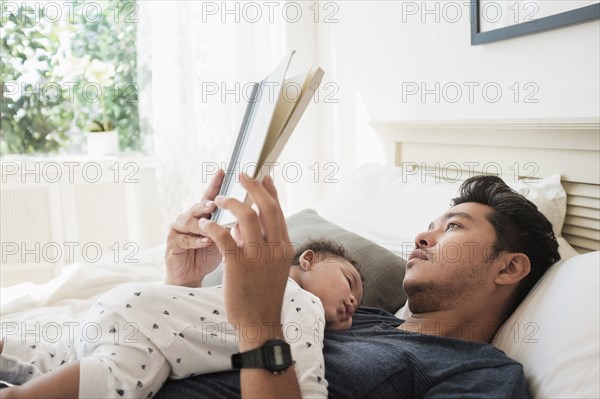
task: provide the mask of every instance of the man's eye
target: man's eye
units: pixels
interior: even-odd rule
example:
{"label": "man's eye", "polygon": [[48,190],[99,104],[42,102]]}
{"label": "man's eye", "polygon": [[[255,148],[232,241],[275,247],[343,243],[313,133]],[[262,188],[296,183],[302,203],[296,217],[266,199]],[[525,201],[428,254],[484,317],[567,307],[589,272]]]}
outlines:
{"label": "man's eye", "polygon": [[455,223],[451,222],[452,223],[448,223],[448,225],[446,227],[446,231],[456,227],[459,227],[459,225]]}
{"label": "man's eye", "polygon": [[346,276],[346,278],[350,287],[352,288],[352,283],[351,279]]}

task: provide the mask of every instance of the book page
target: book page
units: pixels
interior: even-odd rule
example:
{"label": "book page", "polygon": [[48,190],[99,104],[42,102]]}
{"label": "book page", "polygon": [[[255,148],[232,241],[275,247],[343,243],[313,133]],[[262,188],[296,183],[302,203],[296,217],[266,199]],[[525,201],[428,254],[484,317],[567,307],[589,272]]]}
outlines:
{"label": "book page", "polygon": [[305,72],[285,80],[280,94],[269,130],[258,164],[262,166],[263,162],[282,132],[298,102],[304,91],[303,87],[307,78],[308,72]]}
{"label": "book page", "polygon": [[263,150],[260,162],[261,174],[268,173],[272,162],[276,161],[298,123],[308,105],[311,101],[321,82],[324,72],[320,67],[313,67],[306,76],[305,80],[302,84],[301,94],[299,98],[295,103],[289,114],[287,108],[284,112],[287,117],[282,125],[281,131],[277,136],[273,143],[270,147]]}
{"label": "book page", "polygon": [[[258,167],[258,163],[275,111],[288,67],[294,52],[293,50],[260,84],[256,96],[256,103],[247,105],[252,108],[247,128],[239,133],[244,135],[242,140],[237,139],[241,144],[234,155],[225,173],[234,175],[228,177],[229,186],[223,185],[219,194],[237,199],[244,203],[246,199],[246,192],[239,183],[239,173],[244,172],[253,177]],[[220,224],[225,225],[234,223],[236,219],[230,211],[220,210],[214,213],[214,219]]]}

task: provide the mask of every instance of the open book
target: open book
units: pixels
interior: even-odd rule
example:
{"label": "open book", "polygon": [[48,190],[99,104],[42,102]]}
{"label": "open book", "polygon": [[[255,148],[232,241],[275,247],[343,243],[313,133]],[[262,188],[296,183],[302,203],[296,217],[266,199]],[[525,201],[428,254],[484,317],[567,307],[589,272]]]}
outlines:
{"label": "open book", "polygon": [[[264,80],[254,85],[221,189],[219,194],[237,199],[248,204],[249,200],[246,192],[239,183],[239,173],[244,172],[253,177],[258,178],[269,173],[317,89],[322,79],[324,72],[320,67],[314,67],[305,73],[285,79],[286,74],[294,51],[292,51]],[[211,218],[221,225],[233,224],[237,220],[230,212],[217,208]]]}

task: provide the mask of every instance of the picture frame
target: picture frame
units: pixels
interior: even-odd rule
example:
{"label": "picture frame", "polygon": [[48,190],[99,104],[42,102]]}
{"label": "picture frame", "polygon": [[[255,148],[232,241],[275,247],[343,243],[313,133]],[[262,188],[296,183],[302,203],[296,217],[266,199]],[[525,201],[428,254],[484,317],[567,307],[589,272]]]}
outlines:
{"label": "picture frame", "polygon": [[[539,18],[534,18],[525,22],[516,23],[516,24],[486,31],[481,31],[482,20],[481,17],[481,0],[471,0],[470,10],[471,32],[471,45],[478,45],[517,37],[534,33],[546,31],[593,20],[600,18],[600,2],[571,10]],[[533,1],[529,3],[535,4]]]}

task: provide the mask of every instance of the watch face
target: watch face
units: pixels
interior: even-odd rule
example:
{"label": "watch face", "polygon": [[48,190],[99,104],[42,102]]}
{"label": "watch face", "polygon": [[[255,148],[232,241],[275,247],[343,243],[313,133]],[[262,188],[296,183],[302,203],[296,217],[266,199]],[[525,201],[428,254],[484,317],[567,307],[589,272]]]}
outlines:
{"label": "watch face", "polygon": [[292,363],[291,353],[289,345],[285,341],[279,340],[272,340],[267,345],[271,348],[270,355],[266,357],[267,369],[273,372],[281,372],[286,370]]}
{"label": "watch face", "polygon": [[273,347],[274,365],[276,366],[280,366],[284,365],[284,358],[282,348],[280,345]]}
{"label": "watch face", "polygon": [[276,374],[281,373],[288,369],[293,363],[290,346],[283,340],[276,339],[276,340],[267,341],[263,346],[247,352],[241,353],[233,354],[231,359],[233,369],[248,368],[261,368],[266,369]]}

